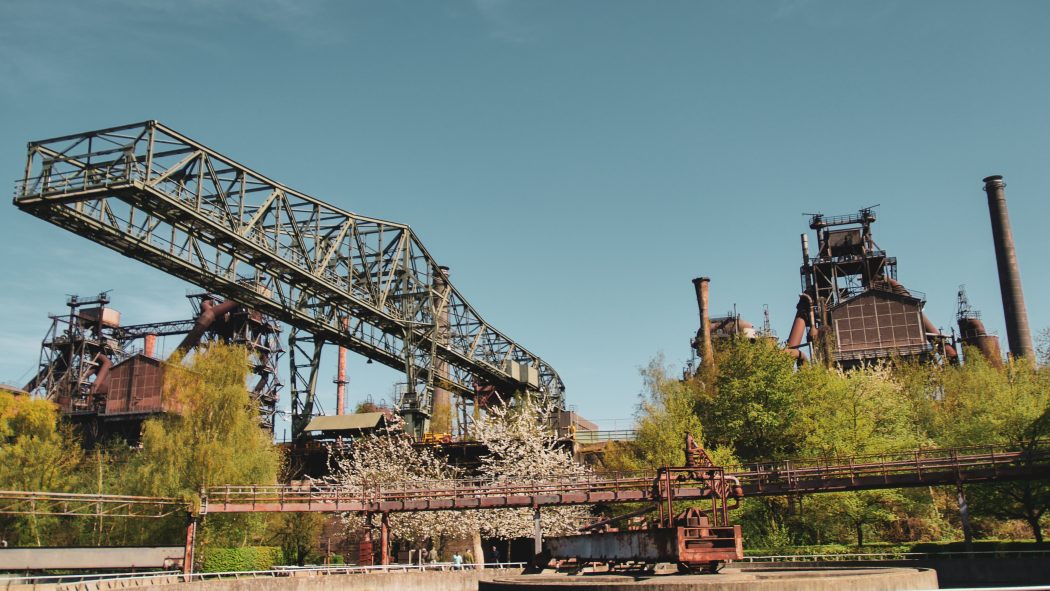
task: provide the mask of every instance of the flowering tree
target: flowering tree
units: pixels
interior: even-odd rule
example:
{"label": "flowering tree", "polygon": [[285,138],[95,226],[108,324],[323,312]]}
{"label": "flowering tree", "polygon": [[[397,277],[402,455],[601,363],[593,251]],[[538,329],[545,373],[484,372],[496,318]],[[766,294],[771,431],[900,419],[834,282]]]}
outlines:
{"label": "flowering tree", "polygon": [[[555,426],[555,409],[552,404],[527,397],[518,397],[513,405],[497,405],[472,425],[471,436],[486,447],[488,453],[481,457],[480,475],[491,483],[508,485],[549,482],[556,486],[566,482],[586,479],[591,473],[590,469],[576,462],[570,449],[559,442]],[[480,523],[482,533],[489,537],[508,539],[532,536],[534,525],[532,508],[491,510],[485,513]],[[588,508],[583,506],[542,508],[541,521],[544,536],[568,535],[575,532],[589,517]]]}
{"label": "flowering tree", "polygon": [[[553,425],[554,407],[522,396],[513,404],[497,405],[471,427],[471,436],[487,448],[476,473],[465,474],[451,466],[430,447],[414,446],[396,416],[387,428],[354,440],[334,461],[328,482],[344,487],[348,492],[366,495],[379,489],[431,490],[451,487],[457,478],[469,477],[480,485],[550,483],[557,486],[568,480],[587,477],[589,470],[574,461],[570,450],[560,443]],[[475,511],[435,511],[391,514],[390,533],[393,539],[418,544],[429,538],[439,545],[442,540],[472,538],[477,559],[481,559],[481,536],[509,539],[533,536],[533,510],[525,508]],[[563,535],[575,532],[588,515],[586,507],[552,507],[542,509],[541,520],[544,535]],[[343,519],[349,529],[358,530],[366,525],[362,514],[346,514]]]}
{"label": "flowering tree", "polygon": [[[335,455],[328,482],[339,485],[352,494],[366,495],[379,488],[417,490],[450,487],[459,474],[428,447],[414,447],[411,440],[405,432],[400,418],[395,416],[386,428],[355,439],[344,453]],[[476,528],[476,521],[471,512],[443,511],[428,511],[415,513],[396,513],[389,515],[390,535],[394,539],[420,545],[429,537],[435,541],[466,536]],[[358,531],[366,526],[364,514],[348,513],[343,515],[343,521],[349,531]]]}

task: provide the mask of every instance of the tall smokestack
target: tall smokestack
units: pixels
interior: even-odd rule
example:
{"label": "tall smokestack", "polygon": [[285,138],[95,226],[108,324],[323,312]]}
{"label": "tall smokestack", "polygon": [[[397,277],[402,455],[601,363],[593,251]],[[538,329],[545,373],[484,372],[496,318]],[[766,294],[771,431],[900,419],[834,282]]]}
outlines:
{"label": "tall smokestack", "polygon": [[699,341],[702,367],[711,368],[713,361],[713,350],[711,338],[711,330],[709,316],[709,286],[710,278],[706,277],[700,277],[693,280],[699,310],[701,326],[697,341]]}
{"label": "tall smokestack", "polygon": [[1015,357],[1024,357],[1030,363],[1035,364],[1034,347],[1027,316],[1020,276],[1004,192],[1005,183],[1000,175],[993,175],[983,179],[987,196],[992,228],[1008,341],[1011,353]]}
{"label": "tall smokestack", "polygon": [[[336,391],[337,405],[336,415],[342,415],[346,414],[346,386],[348,382],[346,375],[347,359],[347,349],[341,345],[338,349],[337,366],[337,377],[335,381],[337,387]],[[344,332],[348,329],[348,318],[344,317],[341,322],[341,326]]]}
{"label": "tall smokestack", "polygon": [[[447,361],[439,357],[434,360],[434,368],[437,374],[437,378],[433,393],[432,404],[431,432],[441,434],[451,434],[452,426],[452,393],[442,385],[442,379],[449,379],[449,365]],[[449,311],[448,307],[449,285],[448,281],[449,273],[449,268],[445,266],[440,266],[434,276],[432,282],[433,292],[438,299],[435,305],[439,306],[436,317],[436,339],[443,344],[449,344]]]}

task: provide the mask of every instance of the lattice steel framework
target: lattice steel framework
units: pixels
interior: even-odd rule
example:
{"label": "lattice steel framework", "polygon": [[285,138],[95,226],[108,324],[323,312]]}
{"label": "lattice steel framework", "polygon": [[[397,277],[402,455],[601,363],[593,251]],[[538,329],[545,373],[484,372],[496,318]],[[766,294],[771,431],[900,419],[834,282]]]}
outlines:
{"label": "lattice steel framework", "polygon": [[[22,210],[201,287],[271,315],[323,341],[338,344],[394,368],[408,371],[411,392],[432,384],[469,396],[481,387],[494,387],[507,394],[528,389],[562,401],[564,386],[557,373],[547,363],[490,326],[449,282],[434,282],[439,266],[408,226],[353,214],[284,186],[156,122],[150,121],[29,143],[25,172],[13,203]],[[449,325],[447,338],[434,339],[436,319],[447,311]],[[447,371],[434,371],[437,358],[447,363]],[[528,367],[539,379],[530,381]]]}

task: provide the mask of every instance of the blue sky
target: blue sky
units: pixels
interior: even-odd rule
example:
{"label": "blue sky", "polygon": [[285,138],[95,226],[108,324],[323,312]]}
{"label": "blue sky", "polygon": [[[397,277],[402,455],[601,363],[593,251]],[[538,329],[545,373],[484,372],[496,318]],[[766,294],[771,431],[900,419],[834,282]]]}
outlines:
{"label": "blue sky", "polygon": [[[451,267],[454,284],[492,324],[551,363],[566,381],[569,402],[607,427],[626,427],[641,388],[637,369],[661,352],[676,368],[685,362],[697,319],[690,278],[711,275],[714,311],[733,308],[757,324],[767,303],[776,329],[786,337],[798,291],[799,234],[807,229],[803,212],[845,213],[879,203],[876,241],[898,259],[902,283],[928,294],[927,313],[942,328],[952,326],[956,287],[964,283],[990,328],[1005,337],[982,178],[1003,173],[1033,330],[1050,325],[1045,249],[1050,187],[1050,4],[1043,2],[664,1],[660,2],[479,0],[472,1],[110,0],[75,2],[6,0],[0,6],[0,170],[11,183],[22,173],[25,141],[148,119],[160,121],[290,186],[359,213],[410,224],[441,263]],[[6,206],[0,222],[5,289],[0,294],[0,382],[23,383],[34,368],[49,313],[62,311],[66,294],[113,290],[114,304],[130,323],[186,317],[187,285]],[[350,364],[350,400],[388,397],[397,374],[354,357]],[[322,406],[332,411],[334,360],[323,374]]]}

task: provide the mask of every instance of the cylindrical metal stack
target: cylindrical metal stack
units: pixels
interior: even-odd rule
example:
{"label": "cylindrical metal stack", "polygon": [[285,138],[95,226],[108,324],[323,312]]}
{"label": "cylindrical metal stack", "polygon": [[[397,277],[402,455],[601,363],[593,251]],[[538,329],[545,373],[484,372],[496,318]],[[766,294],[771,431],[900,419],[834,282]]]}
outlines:
{"label": "cylindrical metal stack", "polygon": [[1035,363],[1035,353],[1027,316],[1020,276],[1004,192],[1005,183],[1000,175],[993,175],[983,179],[985,191],[987,195],[1005,319],[1008,342],[1012,356],[1016,358],[1023,357],[1031,363]]}

